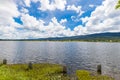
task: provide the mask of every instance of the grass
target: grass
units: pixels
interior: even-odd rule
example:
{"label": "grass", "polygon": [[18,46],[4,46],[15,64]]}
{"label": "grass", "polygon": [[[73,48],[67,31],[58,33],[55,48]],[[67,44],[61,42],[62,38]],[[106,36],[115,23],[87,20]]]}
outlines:
{"label": "grass", "polygon": [[13,64],[15,65],[11,64],[13,65],[2,65],[0,68],[0,80],[69,80],[69,77],[62,74],[63,67],[59,65],[55,64],[33,64],[33,69],[31,70],[28,69],[26,64]]}
{"label": "grass", "polygon": [[26,64],[14,64],[4,65],[0,65],[0,80],[114,80],[111,77],[99,75],[91,75],[91,73],[85,70],[77,70],[76,72],[76,76],[73,76],[79,78],[77,79],[69,79],[73,77],[71,77],[66,74],[67,75],[63,75],[63,66],[57,64],[53,64],[44,63],[40,64],[33,64],[33,68],[32,69],[28,69],[28,65]]}
{"label": "grass", "polygon": [[78,70],[77,69],[76,74],[78,78],[78,80],[115,80],[113,78],[103,75],[99,75],[95,74],[97,75],[92,75],[89,71],[83,70]]}

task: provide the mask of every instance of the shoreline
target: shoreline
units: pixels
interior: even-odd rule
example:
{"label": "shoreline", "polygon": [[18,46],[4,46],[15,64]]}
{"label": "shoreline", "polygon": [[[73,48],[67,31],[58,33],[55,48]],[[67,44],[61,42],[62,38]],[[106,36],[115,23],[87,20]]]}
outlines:
{"label": "shoreline", "polygon": [[[4,76],[4,75],[8,75],[2,79],[7,80],[7,78],[13,77],[12,78],[11,80],[15,78],[16,80],[30,80],[28,79],[35,80],[52,80],[50,79],[59,80],[71,80],[69,79],[77,80],[75,79],[80,80],[104,80],[102,79],[107,80],[115,80],[109,76],[105,75],[102,75],[95,73],[94,74],[86,70],[77,70],[75,74],[73,75],[68,75],[67,72],[67,67],[66,67],[63,65],[57,64],[47,63],[31,64],[33,63],[27,64],[10,64],[4,63],[6,64],[1,64],[0,67],[0,78]],[[20,79],[20,75],[23,78],[21,79]]]}
{"label": "shoreline", "polygon": [[30,42],[100,42],[113,43],[120,43],[120,41],[93,41],[95,40],[91,41],[88,41],[84,40],[86,41],[82,40],[84,41],[80,40],[66,40],[64,41],[60,40],[62,41],[57,40],[59,41],[49,40],[0,40],[1,41],[22,41],[20,42],[24,41],[27,42],[25,41]]}

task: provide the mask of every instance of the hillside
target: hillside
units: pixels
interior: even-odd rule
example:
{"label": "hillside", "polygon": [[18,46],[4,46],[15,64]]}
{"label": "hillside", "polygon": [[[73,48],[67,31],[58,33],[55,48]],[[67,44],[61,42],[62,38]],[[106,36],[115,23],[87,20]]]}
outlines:
{"label": "hillside", "polygon": [[78,36],[64,37],[55,37],[45,38],[31,39],[0,39],[2,41],[86,41],[95,42],[99,41],[110,42],[120,42],[120,32],[115,32],[117,33],[100,33],[96,34],[82,35]]}
{"label": "hillside", "polygon": [[67,37],[63,37],[49,38],[41,38],[37,40],[42,40],[55,41],[69,41],[67,40],[72,41],[109,41],[120,42],[120,32],[116,33],[105,33],[93,34],[87,35],[77,36]]}

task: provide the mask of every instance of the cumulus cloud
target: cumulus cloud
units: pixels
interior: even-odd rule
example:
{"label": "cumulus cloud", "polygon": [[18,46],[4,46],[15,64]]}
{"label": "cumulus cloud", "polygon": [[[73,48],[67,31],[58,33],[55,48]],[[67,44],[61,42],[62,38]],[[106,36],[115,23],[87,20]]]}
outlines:
{"label": "cumulus cloud", "polygon": [[87,22],[85,26],[86,26],[89,33],[93,33],[106,32],[114,32],[112,31],[116,32],[120,32],[120,25],[119,20],[120,22],[120,11],[115,9],[115,7],[117,0],[106,0],[104,1],[103,1],[102,5],[99,6],[92,12],[90,17],[88,17],[82,18],[83,23],[84,22]]}
{"label": "cumulus cloud", "polygon": [[[50,37],[54,37],[69,36],[73,36],[73,32],[68,28],[67,28],[57,21],[56,17],[53,17],[49,23],[48,25],[43,24],[46,23],[42,20],[38,20],[34,17],[29,15],[30,14],[23,14],[21,18],[21,19],[23,23],[24,28],[22,28],[26,31],[25,32],[27,31],[26,35],[28,36],[28,35],[35,38],[36,37],[43,37],[41,38]],[[66,19],[64,19],[60,21],[62,22],[62,23],[66,21]],[[31,32],[32,30],[32,36],[31,34],[30,30]],[[33,35],[34,32],[35,35]]]}
{"label": "cumulus cloud", "polygon": [[73,10],[77,12],[75,13],[79,13],[79,12],[81,8],[81,6],[76,7],[75,5],[68,5],[67,8],[67,10]]}
{"label": "cumulus cloud", "polygon": [[51,22],[49,22],[49,23],[46,27],[44,24],[45,29],[44,27],[45,33],[48,33],[46,34],[50,37],[55,37],[68,36],[72,36],[73,35],[72,31],[68,28],[67,28],[59,23],[55,17],[54,16],[51,20]]}
{"label": "cumulus cloud", "polygon": [[[0,2],[0,22],[1,20],[0,25],[0,38],[7,39],[12,39],[29,38],[37,38],[54,37],[68,36],[72,36],[74,35],[74,31],[71,31],[70,28],[66,28],[66,26],[61,25],[66,22],[67,22],[67,19],[61,19],[61,20],[59,23],[58,20],[57,21],[56,17],[53,17],[50,22],[46,25],[43,23],[45,23],[44,21],[40,19],[36,19],[35,17],[31,16],[28,14],[28,10],[24,8],[22,8],[20,12],[18,11],[16,3],[15,4],[14,0],[5,0]],[[23,24],[24,25],[21,25],[14,21],[14,17],[18,17],[19,16]],[[63,5],[62,4],[61,0],[59,1],[61,2],[57,2],[58,0],[55,1],[56,9],[61,9],[61,10],[64,8],[59,8],[56,3],[59,3],[59,5]],[[28,2],[30,1],[26,2],[26,6],[30,6],[30,2]],[[62,1],[65,3],[67,2],[64,2],[65,0]]]}
{"label": "cumulus cloud", "polygon": [[87,28],[82,26],[83,25],[80,25],[74,28],[74,35],[83,35],[87,34]]}
{"label": "cumulus cloud", "polygon": [[88,6],[92,8],[96,6],[91,4]]}
{"label": "cumulus cloud", "polygon": [[51,3],[50,0],[39,0],[41,4],[40,8],[39,9],[43,11],[49,10],[52,11],[56,10],[56,9],[64,11],[62,10],[65,10],[65,7],[67,3],[66,0],[53,0]]}
{"label": "cumulus cloud", "polygon": [[[0,38],[8,39],[33,38],[39,38],[54,37],[71,36],[82,35],[90,33],[107,32],[120,32],[120,11],[115,9],[114,7],[117,2],[117,0],[104,0],[102,4],[103,5],[98,6],[91,14],[90,17],[80,17],[83,13],[82,8],[81,6],[69,5],[67,7],[67,3],[66,0],[52,0],[52,2],[49,1],[51,0],[23,0],[26,2],[24,2],[27,7],[31,7],[30,6],[31,1],[36,2],[38,2],[39,1],[41,5],[40,5],[39,9],[43,11],[48,11],[46,10],[53,11],[57,9],[62,10],[62,11],[65,10],[65,6],[67,10],[75,11],[78,14],[76,18],[75,16],[70,17],[74,20],[78,21],[82,20],[84,27],[81,25],[75,26],[73,30],[63,25],[68,21],[66,20],[68,19],[64,18],[58,21],[56,17],[52,17],[50,21],[46,24],[45,20],[39,19],[29,14],[29,11],[24,7],[20,9],[20,12],[18,9],[18,5],[13,1],[15,0],[0,0]],[[21,20],[23,24],[21,25],[14,20],[15,17],[20,17]]]}
{"label": "cumulus cloud", "polygon": [[18,17],[20,14],[17,8],[17,7],[16,3],[12,0],[0,0],[0,38],[13,38],[13,35],[15,38],[16,34],[16,28],[17,28],[21,27],[22,26],[14,21],[14,17]]}
{"label": "cumulus cloud", "polygon": [[2,37],[7,38],[13,38],[11,37],[16,36],[14,35],[15,31],[15,28],[14,27],[6,26],[0,26],[0,38],[4,38]]}
{"label": "cumulus cloud", "polygon": [[24,1],[26,5],[26,6],[30,7],[31,0],[24,0]]}
{"label": "cumulus cloud", "polygon": [[88,21],[89,17],[85,17],[80,19],[83,21],[81,22],[86,23]]}
{"label": "cumulus cloud", "polygon": [[37,25],[38,27],[39,21],[37,21],[37,19],[35,17],[31,16],[28,14],[22,14],[21,20],[22,20],[24,28],[33,29],[33,28],[36,29]]}
{"label": "cumulus cloud", "polygon": [[75,16],[71,16],[72,21],[77,22],[79,22],[81,20],[80,17],[84,12],[82,9],[82,6],[69,5],[67,6],[67,10],[74,11],[79,15]]}
{"label": "cumulus cloud", "polygon": [[60,23],[63,24],[67,22],[67,19],[61,19]]}
{"label": "cumulus cloud", "polygon": [[24,13],[27,14],[29,12],[28,9],[24,8],[23,7],[20,11],[22,12],[20,13]]}
{"label": "cumulus cloud", "polygon": [[7,25],[14,24],[14,20],[13,17],[18,17],[20,14],[17,8],[17,5],[12,1],[14,0],[0,0],[0,25]]}
{"label": "cumulus cloud", "polygon": [[77,6],[77,7],[74,5],[68,5],[67,8],[67,10],[72,10],[76,12],[77,14],[78,12],[80,17],[84,12],[84,10],[83,12],[81,8],[83,8],[81,6]]}

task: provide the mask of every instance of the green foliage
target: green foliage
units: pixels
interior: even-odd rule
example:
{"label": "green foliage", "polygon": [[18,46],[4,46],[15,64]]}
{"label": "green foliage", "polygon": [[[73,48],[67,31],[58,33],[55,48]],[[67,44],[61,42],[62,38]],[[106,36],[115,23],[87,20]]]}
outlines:
{"label": "green foliage", "polygon": [[67,76],[63,76],[62,72],[63,68],[62,66],[54,64],[33,64],[33,68],[32,70],[28,70],[27,68],[28,66],[24,64],[17,64],[15,65],[6,65],[0,66],[0,80],[69,80],[69,77]]}
{"label": "green foliage", "polygon": [[[69,79],[74,77],[68,77],[67,75],[63,75],[63,66],[55,64],[33,64],[33,68],[32,69],[28,69],[28,65],[24,64],[14,64],[10,65],[1,65],[0,68],[0,80],[75,80],[77,79]],[[77,80],[114,80],[111,77],[98,75],[90,75],[92,74],[88,71],[84,70],[78,70],[77,69],[76,74],[75,78],[77,76],[78,79]]]}
{"label": "green foliage", "polygon": [[78,78],[78,80],[115,80],[112,78],[107,76],[97,75],[91,75],[90,72],[89,72],[85,70],[78,70],[77,69],[76,74]]}
{"label": "green foliage", "polygon": [[78,80],[91,80],[91,77],[89,72],[84,70],[78,70],[77,69],[76,74],[78,78]]}
{"label": "green foliage", "polygon": [[120,8],[120,0],[119,0],[116,6],[116,9]]}

